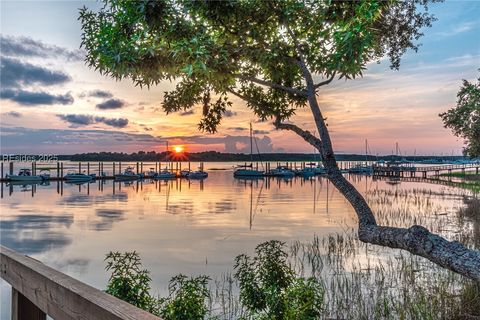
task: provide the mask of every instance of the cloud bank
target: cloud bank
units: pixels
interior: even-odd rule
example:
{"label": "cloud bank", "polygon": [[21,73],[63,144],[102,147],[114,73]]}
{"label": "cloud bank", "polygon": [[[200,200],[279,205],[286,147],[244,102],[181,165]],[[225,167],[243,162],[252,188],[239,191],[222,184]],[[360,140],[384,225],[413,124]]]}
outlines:
{"label": "cloud bank", "polygon": [[0,45],[2,49],[2,55],[8,56],[35,57],[47,58],[56,57],[62,57],[70,61],[79,61],[83,60],[85,56],[85,52],[81,50],[70,50],[54,45],[46,44],[40,41],[27,37],[17,37],[0,35]]}
{"label": "cloud bank", "polygon": [[0,98],[13,101],[21,105],[25,106],[48,105],[54,105],[59,104],[64,105],[68,105],[74,103],[74,99],[70,93],[57,95],[44,92],[34,92],[21,90],[11,89],[2,89],[0,92]]}
{"label": "cloud bank", "polygon": [[60,114],[56,116],[64,121],[69,123],[74,126],[84,126],[93,124],[100,123],[117,128],[123,128],[127,126],[130,120],[123,118],[109,118],[96,116],[76,114],[70,114],[62,115]]}
{"label": "cloud bank", "polygon": [[49,86],[61,84],[71,81],[71,77],[67,74],[60,71],[50,70],[46,68],[7,57],[2,57],[0,60],[0,80],[3,87],[16,88],[24,86],[37,85]]}
{"label": "cloud bank", "polygon": [[96,105],[96,108],[103,110],[118,109],[119,109],[125,106],[126,105],[125,101],[118,99],[110,99]]}

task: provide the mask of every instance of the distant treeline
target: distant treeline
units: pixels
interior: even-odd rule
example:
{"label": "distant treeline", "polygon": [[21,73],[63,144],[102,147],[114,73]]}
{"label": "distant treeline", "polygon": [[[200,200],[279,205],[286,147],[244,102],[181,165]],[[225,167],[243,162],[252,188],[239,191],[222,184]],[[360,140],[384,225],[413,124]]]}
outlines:
{"label": "distant treeline", "polygon": [[[253,158],[253,161],[320,161],[320,155],[297,153],[274,153],[256,154],[251,157],[249,154],[235,153],[222,153],[214,151],[191,153],[186,152],[179,154],[172,152],[162,152],[158,153],[154,151],[140,151],[135,153],[109,152],[100,152],[65,155],[58,156],[59,160],[82,161],[140,161],[144,162],[167,161],[190,161],[194,162],[203,161],[207,162],[234,161],[238,162],[249,161]],[[394,160],[405,159],[411,161],[420,161],[430,159],[460,159],[464,157],[458,156],[397,156],[393,155],[383,156],[369,156],[354,154],[337,154],[336,157],[338,161],[359,161]]]}

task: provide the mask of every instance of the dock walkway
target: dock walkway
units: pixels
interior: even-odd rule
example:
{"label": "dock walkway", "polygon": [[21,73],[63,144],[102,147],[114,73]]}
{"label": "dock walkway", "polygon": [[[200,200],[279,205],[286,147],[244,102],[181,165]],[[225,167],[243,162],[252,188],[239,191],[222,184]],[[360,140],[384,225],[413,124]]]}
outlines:
{"label": "dock walkway", "polygon": [[480,169],[480,163],[470,163],[466,164],[451,164],[447,165],[425,166],[424,167],[418,166],[387,166],[373,165],[373,176],[389,176],[406,177],[404,176],[416,177],[416,173],[420,173],[423,179],[427,178],[428,174],[432,173],[437,176],[439,176],[441,172],[446,172],[450,173],[453,171],[459,171],[464,172],[468,169],[475,169],[477,175]]}

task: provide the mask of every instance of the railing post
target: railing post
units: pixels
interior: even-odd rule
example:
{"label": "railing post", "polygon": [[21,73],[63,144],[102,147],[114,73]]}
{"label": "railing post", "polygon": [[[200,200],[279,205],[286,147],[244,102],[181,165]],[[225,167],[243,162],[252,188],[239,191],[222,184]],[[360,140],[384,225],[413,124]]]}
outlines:
{"label": "railing post", "polygon": [[12,287],[12,320],[46,320],[46,314],[29,300],[14,288]]}

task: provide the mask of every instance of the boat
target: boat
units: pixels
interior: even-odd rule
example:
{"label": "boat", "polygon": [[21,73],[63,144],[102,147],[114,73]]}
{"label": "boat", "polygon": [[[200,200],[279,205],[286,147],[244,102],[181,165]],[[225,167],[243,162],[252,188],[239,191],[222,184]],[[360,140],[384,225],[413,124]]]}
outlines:
{"label": "boat", "polygon": [[41,181],[43,180],[41,176],[39,175],[32,175],[32,173],[30,169],[25,168],[21,169],[20,169],[17,175],[11,175],[7,174],[5,178],[11,181],[30,181],[34,182],[37,181]]}
{"label": "boat", "polygon": [[[7,188],[9,186],[28,186],[39,185],[43,185],[44,182],[42,181],[17,181],[11,180],[6,183]],[[49,181],[44,181],[47,182]]]}
{"label": "boat", "polygon": [[155,177],[157,179],[171,179],[176,178],[176,174],[168,170],[169,169],[164,169],[164,170],[158,173]]}
{"label": "boat", "polygon": [[202,170],[199,170],[191,172],[187,175],[188,180],[189,179],[203,179],[208,177],[208,173]]}
{"label": "boat", "polygon": [[252,164],[248,165],[238,165],[234,171],[234,177],[263,177],[264,175],[264,171],[257,170],[253,168]]}
{"label": "boat", "polygon": [[189,176],[188,175],[193,171],[186,169],[180,171],[180,176],[185,178]]}
{"label": "boat", "polygon": [[233,172],[234,177],[259,177],[264,176],[264,171],[256,170],[258,169],[253,169],[253,132],[251,122],[250,124],[250,156],[252,163],[238,166],[235,168],[234,173]]}
{"label": "boat", "polygon": [[305,167],[305,168],[298,170],[295,171],[295,174],[299,176],[306,177],[311,177],[315,175],[316,173],[316,168],[312,167]]}
{"label": "boat", "polygon": [[368,165],[368,149],[369,151],[368,145],[368,141],[366,138],[365,143],[365,163],[363,164],[358,164],[348,169],[348,173],[359,174],[365,174],[370,175],[368,174],[373,174],[373,167],[372,165]]}
{"label": "boat", "polygon": [[251,181],[256,181],[265,179],[263,173],[262,175],[254,176],[236,176],[235,177],[236,180]]}
{"label": "boat", "polygon": [[154,168],[150,168],[149,171],[147,171],[144,175],[145,179],[146,178],[154,179],[158,174],[155,170]]}
{"label": "boat", "polygon": [[134,172],[133,167],[127,167],[124,171],[123,173],[117,174],[115,175],[115,179],[118,180],[136,180],[141,178],[141,175],[137,174]]}
{"label": "boat", "polygon": [[91,180],[69,180],[65,181],[65,184],[78,185],[76,186],[92,183],[96,183],[92,180],[94,179],[89,179]]}
{"label": "boat", "polygon": [[314,176],[312,175],[322,174],[326,173],[326,170],[320,165],[315,164],[317,163],[312,162],[306,164],[305,168],[299,170],[295,170],[295,174],[300,176],[307,177]]}
{"label": "boat", "polygon": [[288,168],[283,166],[280,166],[270,171],[269,173],[271,176],[282,177],[293,177],[295,174],[296,173],[292,170]]}
{"label": "boat", "polygon": [[327,173],[327,170],[321,165],[317,165],[314,169],[314,171],[316,175],[325,174]]}
{"label": "boat", "polygon": [[42,179],[43,180],[49,180],[50,178],[50,169],[40,169],[40,173],[39,175]]}
{"label": "boat", "polygon": [[348,173],[361,174],[372,174],[373,172],[373,168],[372,166],[364,165],[358,164],[360,165],[356,165],[348,169]]}
{"label": "boat", "polygon": [[[171,179],[176,178],[176,173],[173,172],[169,170],[168,171],[168,167],[164,167],[166,168],[164,169],[157,173],[158,174],[154,177],[157,179]],[[166,143],[166,152],[165,161],[168,161],[169,148],[168,147],[168,140]]]}
{"label": "boat", "polygon": [[75,172],[71,171],[73,172],[68,172],[64,177],[64,179],[68,181],[81,182],[86,182],[90,181],[94,179],[92,176],[93,175],[88,175],[84,173],[79,173]]}

